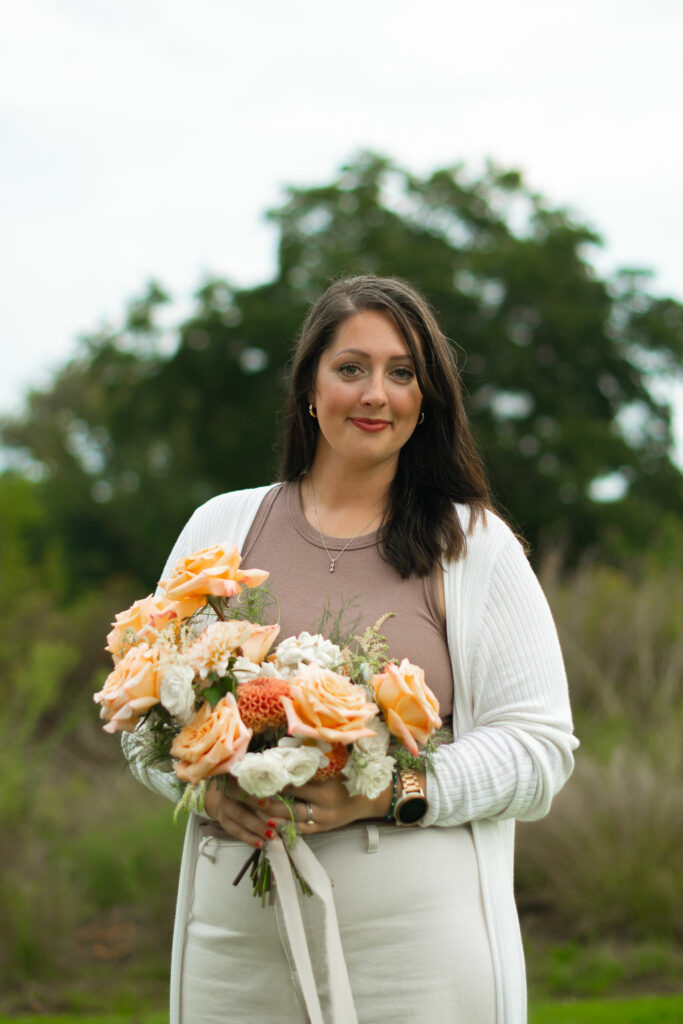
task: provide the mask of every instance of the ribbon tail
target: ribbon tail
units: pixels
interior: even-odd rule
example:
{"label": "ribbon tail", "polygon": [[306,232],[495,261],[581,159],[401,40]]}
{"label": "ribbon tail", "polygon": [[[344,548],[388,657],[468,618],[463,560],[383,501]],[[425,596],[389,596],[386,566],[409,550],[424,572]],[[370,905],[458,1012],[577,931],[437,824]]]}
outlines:
{"label": "ribbon tail", "polygon": [[281,912],[279,916],[286,934],[286,940],[295,969],[296,976],[310,1024],[324,1024],[321,1008],[297,892],[297,885],[288,854],[281,839],[277,837],[267,843],[268,856],[276,885],[276,899],[279,904]]}
{"label": "ribbon tail", "polygon": [[289,856],[307,885],[322,903],[325,952],[324,960],[327,966],[331,1015],[330,1020],[331,1024],[358,1024],[353,998],[342,946],[331,883],[329,877],[312,851],[301,837],[290,851]]}

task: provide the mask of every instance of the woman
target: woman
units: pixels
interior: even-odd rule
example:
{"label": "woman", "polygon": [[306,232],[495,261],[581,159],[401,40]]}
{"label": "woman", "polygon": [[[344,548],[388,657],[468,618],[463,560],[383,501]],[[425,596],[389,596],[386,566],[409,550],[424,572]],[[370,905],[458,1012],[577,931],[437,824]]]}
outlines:
{"label": "woman", "polygon": [[[337,918],[355,1006],[339,1012],[338,1024],[444,1020],[469,1024],[519,1024],[526,1019],[524,966],[512,885],[514,820],[540,818],[571,771],[575,746],[562,659],[547,603],[516,538],[491,509],[486,484],[465,417],[459,381],[448,344],[425,300],[399,279],[359,277],[334,283],[311,309],[298,342],[292,368],[281,485],[218,496],[196,511],[170,554],[167,570],[184,554],[222,541],[240,545],[246,566],[267,568],[282,611],[282,637],[312,628],[326,604],[333,612],[351,603],[363,629],[385,612],[395,613],[383,626],[391,656],[420,663],[456,738],[438,749],[433,773],[404,776],[395,802],[391,786],[375,800],[351,796],[336,778],[299,787],[295,807],[303,839],[333,881]],[[282,803],[245,798],[235,787],[207,791],[205,819],[191,818],[184,852],[174,942],[171,1019],[188,1022],[257,1021],[306,1022],[309,1018],[299,999],[300,977],[288,967],[292,951],[286,928],[281,939],[273,908],[261,908],[246,886],[231,888],[246,849],[267,843],[282,822]],[[313,951],[318,940],[315,899],[301,901]],[[131,763],[146,784],[168,792],[168,780]],[[316,978],[324,978],[332,953],[317,956]],[[401,806],[415,827],[400,828]],[[325,980],[318,982],[323,1008],[328,994]]]}

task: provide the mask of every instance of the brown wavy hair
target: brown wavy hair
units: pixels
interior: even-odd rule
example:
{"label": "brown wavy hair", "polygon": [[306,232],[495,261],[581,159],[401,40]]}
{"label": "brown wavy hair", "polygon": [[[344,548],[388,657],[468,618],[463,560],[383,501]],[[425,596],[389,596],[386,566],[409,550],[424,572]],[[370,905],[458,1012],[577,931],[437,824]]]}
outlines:
{"label": "brown wavy hair", "polygon": [[319,427],[308,411],[308,394],[312,388],[320,355],[332,342],[339,327],[355,314],[369,310],[380,311],[389,316],[404,339],[412,355],[423,400],[424,419],[400,451],[397,471],[390,488],[389,501],[381,529],[380,551],[402,576],[428,574],[444,555],[453,560],[464,554],[467,537],[452,503],[463,503],[470,507],[470,527],[492,505],[482,463],[470,431],[464,407],[460,381],[452,348],[427,302],[409,283],[397,278],[360,276],[335,281],[312,307],[302,327],[290,365],[289,394],[284,427],[281,479],[293,482],[312,466]]}

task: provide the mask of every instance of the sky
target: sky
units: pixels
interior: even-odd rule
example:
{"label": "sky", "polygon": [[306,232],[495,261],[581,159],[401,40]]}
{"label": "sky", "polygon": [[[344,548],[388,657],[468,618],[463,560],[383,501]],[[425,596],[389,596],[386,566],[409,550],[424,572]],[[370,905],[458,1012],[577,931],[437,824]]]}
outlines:
{"label": "sky", "polygon": [[[220,0],[24,0],[5,11],[0,49],[0,411],[18,410],[29,387],[41,386],[76,349],[76,338],[105,324],[118,325],[126,305],[154,277],[174,296],[165,314],[171,326],[190,310],[192,293],[207,275],[222,275],[242,287],[269,279],[275,268],[275,234],[262,215],[282,202],[285,186],[330,182],[342,163],[363,148],[375,149],[418,173],[463,161],[475,174],[487,158],[523,171],[529,184],[555,204],[567,206],[599,231],[606,243],[594,260],[603,274],[625,265],[650,268],[652,291],[683,299],[683,209],[679,196],[683,174],[681,130],[683,7],[679,0],[577,0],[567,5],[541,0],[420,0],[344,0],[344,4],[307,0],[254,0],[248,5]],[[683,383],[667,391],[675,407],[679,451],[683,452]]]}

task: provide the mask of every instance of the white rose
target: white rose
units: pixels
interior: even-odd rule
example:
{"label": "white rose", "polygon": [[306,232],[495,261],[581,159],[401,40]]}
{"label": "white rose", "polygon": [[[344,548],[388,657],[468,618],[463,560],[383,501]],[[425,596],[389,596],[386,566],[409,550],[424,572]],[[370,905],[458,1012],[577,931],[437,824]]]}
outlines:
{"label": "white rose", "polygon": [[330,668],[341,664],[342,657],[340,648],[319,634],[312,635],[305,630],[297,637],[292,636],[282,641],[278,646],[274,654],[274,662],[282,674],[286,677],[296,674],[302,664],[314,663],[323,668]]}
{"label": "white rose", "polygon": [[288,772],[290,784],[296,786],[303,785],[313,777],[320,766],[326,759],[322,750],[318,746],[306,745],[295,746],[281,743],[274,751],[281,759]]}
{"label": "white rose", "polygon": [[275,749],[269,749],[259,753],[247,753],[237,767],[233,769],[232,773],[244,791],[260,799],[273,796],[282,790],[290,781],[290,777],[282,758],[278,756]]}
{"label": "white rose", "polygon": [[160,699],[162,704],[171,715],[176,718],[181,725],[187,725],[195,715],[195,692],[192,686],[194,671],[190,666],[181,664],[170,664],[164,673],[160,688]]}
{"label": "white rose", "polygon": [[348,791],[351,796],[362,795],[375,800],[392,782],[395,760],[392,756],[381,755],[368,758],[353,751],[342,771],[347,780],[346,785]]}

